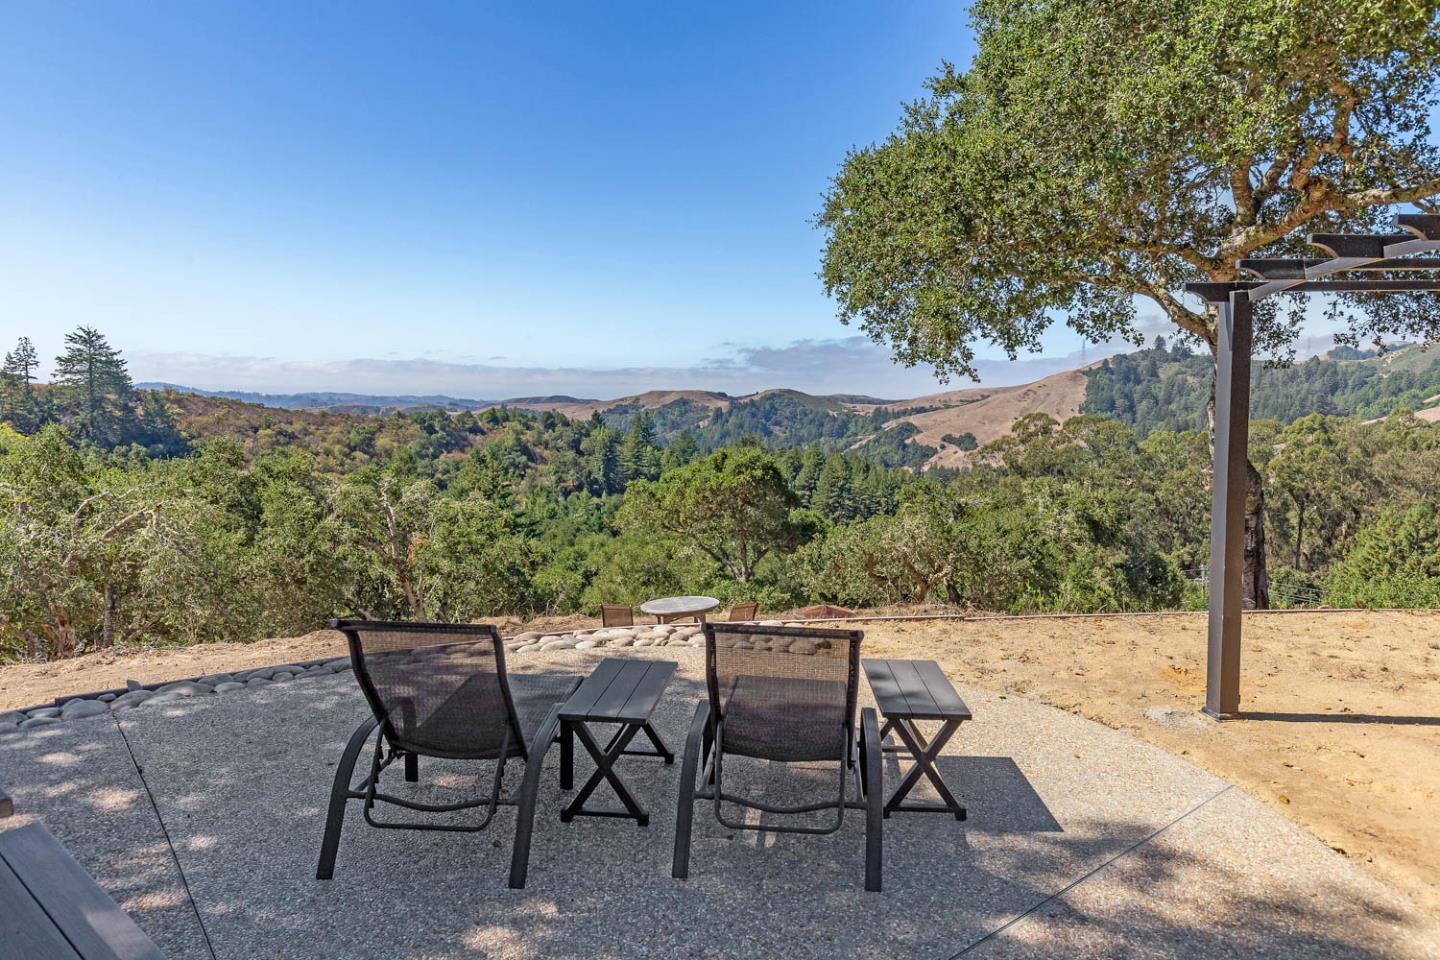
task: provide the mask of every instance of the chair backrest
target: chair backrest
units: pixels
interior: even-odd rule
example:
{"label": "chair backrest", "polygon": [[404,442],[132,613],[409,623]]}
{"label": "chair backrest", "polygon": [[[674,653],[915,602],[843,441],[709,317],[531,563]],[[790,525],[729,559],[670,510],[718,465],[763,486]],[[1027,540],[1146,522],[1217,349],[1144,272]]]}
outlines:
{"label": "chair backrest", "polygon": [[750,621],[755,619],[758,609],[758,603],[754,602],[741,602],[733,605],[728,616],[728,620],[732,622],[737,622]]}
{"label": "chair backrest", "polygon": [[634,624],[633,609],[627,605],[607,605],[601,606],[602,622],[603,627],[630,626]]}
{"label": "chair backrest", "polygon": [[721,736],[724,751],[778,761],[825,760],[847,756],[854,737],[862,631],[707,622],[703,629],[706,640],[706,667],[712,726]]}
{"label": "chair backrest", "polygon": [[388,740],[396,747],[433,756],[488,759],[525,752],[507,679],[503,643],[492,625],[366,620],[337,620],[331,626],[346,633],[353,671]]}

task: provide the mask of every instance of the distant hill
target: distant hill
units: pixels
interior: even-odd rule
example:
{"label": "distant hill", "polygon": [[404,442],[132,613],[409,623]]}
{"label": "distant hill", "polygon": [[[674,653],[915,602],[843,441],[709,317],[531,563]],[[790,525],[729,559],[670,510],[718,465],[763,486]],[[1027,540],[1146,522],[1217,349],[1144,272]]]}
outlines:
{"label": "distant hill", "polygon": [[417,396],[389,396],[331,392],[309,392],[290,394],[273,394],[245,391],[215,391],[161,382],[136,383],[141,390],[170,391],[235,400],[279,409],[308,410],[366,415],[382,415],[401,410],[439,409],[452,411],[477,410],[493,405],[492,401],[457,398],[441,395]]}
{"label": "distant hill", "polygon": [[[969,434],[981,445],[1005,436],[1016,419],[1028,413],[1043,412],[1062,421],[1076,415],[1085,399],[1087,380],[1083,369],[1055,374],[1027,384],[1001,387],[980,387],[948,391],[890,404],[888,408],[900,412],[889,429],[908,424],[916,430],[911,443],[932,447],[936,451],[924,466],[930,467],[959,467],[968,460],[968,452],[945,438]],[[917,413],[903,408],[919,408]]]}
{"label": "distant hill", "polygon": [[[1440,404],[1440,345],[1404,345],[1382,352],[1364,352],[1345,348],[1286,367],[1270,368],[1257,363],[1252,372],[1251,397],[1252,417],[1288,423],[1314,412],[1373,420],[1405,407],[1432,420],[1431,409]],[[1087,382],[1082,412],[1121,419],[1142,435],[1155,430],[1204,430],[1212,376],[1210,356],[1194,353],[1178,343],[1167,348],[1161,340],[1155,347],[1106,359],[1086,371]]]}
{"label": "distant hill", "polygon": [[[1212,369],[1211,357],[1162,340],[1157,345],[1020,385],[955,389],[909,399],[885,400],[858,393],[818,396],[791,389],[771,389],[744,396],[701,390],[654,390],[607,400],[560,395],[520,397],[495,402],[438,395],[394,397],[324,392],[279,395],[231,391],[205,391],[168,384],[139,384],[143,387],[241,403],[238,407],[183,403],[185,424],[193,430],[248,436],[272,419],[281,432],[333,434],[347,430],[344,419],[433,411],[456,413],[497,407],[554,412],[578,421],[598,415],[612,428],[627,432],[637,417],[646,415],[657,438],[666,443],[688,433],[703,452],[752,436],[774,450],[810,446],[860,453],[883,465],[920,468],[964,466],[975,448],[1005,436],[1017,418],[1040,411],[1062,421],[1083,412],[1120,419],[1142,435],[1157,430],[1204,430]],[[1289,422],[1315,411],[1372,420],[1404,406],[1426,420],[1440,420],[1440,346],[1405,345],[1381,353],[1339,348],[1328,355],[1283,368],[1255,367],[1251,404],[1254,417]],[[260,407],[338,418],[305,423],[302,417],[258,417]],[[401,426],[386,426],[379,442],[398,442]]]}

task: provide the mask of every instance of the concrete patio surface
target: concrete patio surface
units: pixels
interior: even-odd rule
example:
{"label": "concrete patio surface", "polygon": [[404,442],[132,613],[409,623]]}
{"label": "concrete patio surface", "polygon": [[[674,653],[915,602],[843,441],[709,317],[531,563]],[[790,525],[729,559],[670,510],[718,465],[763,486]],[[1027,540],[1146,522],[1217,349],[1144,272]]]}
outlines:
{"label": "concrete patio surface", "polygon": [[[515,812],[504,807],[489,830],[476,834],[375,830],[351,804],[333,881],[313,879],[333,766],[366,708],[350,673],[343,673],[123,711],[0,736],[0,780],[16,799],[16,823],[39,816],[172,959],[251,958],[912,957],[1396,958],[1440,956],[1436,930],[1411,904],[1269,809],[1180,758],[1066,712],[956,683],[976,715],[948,747],[939,765],[970,816],[965,824],[937,815],[899,814],[885,822],[885,891],[863,891],[863,816],[852,810],[838,834],[821,838],[729,831],[698,808],[689,882],[669,876],[679,764],[627,756],[620,773],[652,818],[647,828],[616,820],[559,821],[558,749],[547,757],[526,890],[505,887]],[[625,653],[674,660],[682,666],[655,719],[662,736],[678,754],[704,680],[701,651],[674,647]],[[831,774],[801,769],[779,779],[761,764],[727,764],[727,788],[785,803],[834,791]],[[424,761],[415,796],[451,800],[475,788],[491,765]],[[516,658],[516,671],[588,672],[599,652],[559,651]],[[522,766],[515,763],[505,781],[517,789]],[[406,789],[396,770],[386,789]],[[577,778],[590,769],[577,752]]]}

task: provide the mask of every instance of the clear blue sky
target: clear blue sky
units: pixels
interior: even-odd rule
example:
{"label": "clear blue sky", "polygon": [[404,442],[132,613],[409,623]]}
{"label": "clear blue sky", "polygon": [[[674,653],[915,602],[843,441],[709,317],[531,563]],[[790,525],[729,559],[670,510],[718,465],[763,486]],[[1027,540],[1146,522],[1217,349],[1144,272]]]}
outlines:
{"label": "clear blue sky", "polygon": [[[822,236],[808,222],[847,148],[884,137],[944,58],[965,62],[973,52],[962,3],[925,0],[823,3],[453,3],[11,3],[0,6],[0,347],[27,333],[48,358],[77,323],[95,324],[127,353],[137,378],[246,389],[453,393],[481,398],[555,392],[619,395],[650,387],[701,386],[738,391],[776,385],[900,396],[935,388],[925,371],[904,371],[837,321],[816,277]],[[1047,349],[1053,359],[1080,345],[1062,329]],[[998,370],[994,381],[1028,379],[1045,368]]]}

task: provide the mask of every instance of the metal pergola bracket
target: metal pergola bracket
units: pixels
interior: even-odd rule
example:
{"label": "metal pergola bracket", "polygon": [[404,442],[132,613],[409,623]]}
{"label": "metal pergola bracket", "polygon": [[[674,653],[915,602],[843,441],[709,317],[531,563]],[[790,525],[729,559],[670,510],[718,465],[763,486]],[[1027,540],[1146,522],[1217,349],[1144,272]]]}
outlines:
{"label": "metal pergola bracket", "polygon": [[[1217,314],[1214,459],[1213,466],[1206,704],[1201,712],[1219,721],[1240,718],[1240,678],[1246,497],[1248,493],[1248,438],[1254,302],[1277,293],[1357,293],[1440,292],[1440,257],[1421,258],[1412,255],[1440,251],[1440,214],[1400,214],[1393,220],[1396,233],[1363,235],[1313,234],[1309,241],[1332,255],[1327,259],[1259,258],[1240,260],[1237,266],[1260,280],[1187,282],[1185,290],[1214,306]],[[1371,276],[1338,277],[1345,273],[1367,273]]]}

